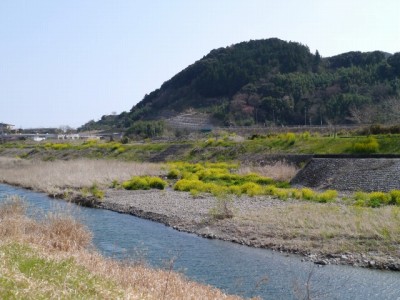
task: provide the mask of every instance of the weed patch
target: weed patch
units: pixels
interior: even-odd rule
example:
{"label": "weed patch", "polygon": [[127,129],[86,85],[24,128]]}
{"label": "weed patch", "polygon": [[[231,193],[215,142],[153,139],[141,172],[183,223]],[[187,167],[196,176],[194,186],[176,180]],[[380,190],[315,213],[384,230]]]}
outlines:
{"label": "weed patch", "polygon": [[105,195],[105,192],[99,188],[97,184],[95,183],[90,186],[91,187],[86,187],[82,189],[83,196],[90,195],[96,198],[97,199],[103,199]]}
{"label": "weed patch", "polygon": [[128,180],[123,182],[122,185],[123,188],[129,190],[141,190],[158,189],[163,190],[168,184],[167,182],[158,177],[152,176],[135,176]]}
{"label": "weed patch", "polygon": [[353,143],[352,147],[349,149],[351,153],[362,154],[377,153],[379,149],[379,144],[376,138],[372,137],[370,137],[365,140],[365,141]]}

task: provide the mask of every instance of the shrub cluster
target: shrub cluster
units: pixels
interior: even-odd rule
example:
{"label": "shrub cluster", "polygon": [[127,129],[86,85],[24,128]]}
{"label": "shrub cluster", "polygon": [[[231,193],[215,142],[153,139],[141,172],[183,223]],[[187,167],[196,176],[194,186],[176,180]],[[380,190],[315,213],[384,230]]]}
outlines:
{"label": "shrub cluster", "polygon": [[387,193],[383,192],[373,192],[369,193],[361,192],[356,192],[353,197],[356,206],[372,207],[374,208],[386,205],[396,205],[400,206],[400,190],[393,190]]}
{"label": "shrub cluster", "polygon": [[130,180],[122,182],[122,186],[124,189],[131,190],[141,190],[158,189],[162,190],[167,186],[167,182],[162,179],[158,177],[148,176],[134,176]]}
{"label": "shrub cluster", "polygon": [[229,194],[254,196],[261,195],[268,195],[277,197],[284,200],[291,198],[322,202],[332,201],[337,198],[337,191],[329,190],[322,193],[317,193],[312,190],[307,188],[299,189],[289,188],[289,184],[285,182],[277,182],[270,178],[253,173],[242,175],[234,173],[238,167],[237,165],[224,163],[206,163],[202,164],[178,163],[169,164],[170,170],[168,174],[168,178],[175,179],[179,179],[174,186],[174,189],[178,191],[186,191],[194,195],[201,193],[210,193],[216,196]]}

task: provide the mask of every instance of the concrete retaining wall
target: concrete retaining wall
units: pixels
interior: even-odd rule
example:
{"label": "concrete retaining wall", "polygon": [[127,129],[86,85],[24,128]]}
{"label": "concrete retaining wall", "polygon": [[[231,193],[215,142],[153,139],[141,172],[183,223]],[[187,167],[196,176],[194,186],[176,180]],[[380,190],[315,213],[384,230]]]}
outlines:
{"label": "concrete retaining wall", "polygon": [[291,184],[310,187],[318,189],[335,189],[341,191],[389,191],[393,189],[400,189],[400,158],[313,158],[297,175],[292,181]]}

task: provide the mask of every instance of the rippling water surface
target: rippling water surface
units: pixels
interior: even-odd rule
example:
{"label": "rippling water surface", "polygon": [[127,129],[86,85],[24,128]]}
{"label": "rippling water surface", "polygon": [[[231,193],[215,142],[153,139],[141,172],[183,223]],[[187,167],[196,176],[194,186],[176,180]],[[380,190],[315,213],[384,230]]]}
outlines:
{"label": "rippling water surface", "polygon": [[48,211],[68,210],[88,226],[93,233],[94,243],[102,254],[119,259],[128,259],[145,260],[154,267],[168,268],[172,263],[174,270],[182,272],[191,279],[217,287],[229,293],[247,297],[260,296],[264,299],[304,299],[307,281],[310,276],[310,296],[314,299],[400,299],[400,273],[372,270],[342,266],[333,266],[317,267],[310,263],[302,262],[299,256],[285,255],[268,250],[251,248],[223,241],[204,239],[191,234],[179,232],[160,224],[128,215],[120,214],[106,210],[85,208],[52,199],[43,194],[0,184],[0,202],[8,195],[21,195],[33,208]]}

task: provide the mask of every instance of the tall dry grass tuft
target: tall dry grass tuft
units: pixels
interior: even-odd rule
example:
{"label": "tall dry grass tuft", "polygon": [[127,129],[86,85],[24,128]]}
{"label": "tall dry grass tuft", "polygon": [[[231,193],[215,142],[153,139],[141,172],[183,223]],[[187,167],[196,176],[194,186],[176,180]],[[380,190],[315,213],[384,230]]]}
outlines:
{"label": "tall dry grass tuft", "polygon": [[66,161],[55,161],[51,162],[33,161],[0,157],[0,182],[12,184],[47,192],[51,194],[54,189],[67,187],[80,188],[91,186],[94,182],[100,185],[109,185],[113,180],[124,181],[129,179],[133,176],[144,175],[159,175],[165,172],[161,164],[126,162],[111,160],[91,160],[85,159]]}
{"label": "tall dry grass tuft", "polygon": [[44,220],[43,233],[43,243],[50,243],[49,248],[52,248],[63,251],[69,251],[72,249],[80,249],[87,248],[91,243],[92,236],[85,226],[78,222],[70,216],[63,215],[59,214],[57,215],[51,214]]}
{"label": "tall dry grass tuft", "polygon": [[293,165],[283,162],[279,161],[273,164],[262,166],[244,166],[239,168],[238,173],[241,174],[255,173],[259,174],[263,176],[272,178],[278,181],[290,181],[297,173],[300,170]]}
{"label": "tall dry grass tuft", "polygon": [[[9,197],[6,202],[0,205],[0,249],[2,245],[19,243],[26,244],[38,251],[43,259],[63,262],[72,261],[92,274],[91,278],[99,276],[112,282],[122,294],[124,299],[240,299],[240,297],[226,295],[218,289],[189,281],[183,275],[169,271],[152,269],[143,264],[135,264],[131,262],[120,262],[110,259],[106,259],[90,248],[91,242],[91,235],[87,229],[72,218],[63,214],[53,214],[45,216],[40,216],[39,220],[34,220],[26,215],[26,205],[19,197]],[[61,290],[65,284],[55,284],[57,290],[51,291],[52,287],[44,285],[45,281],[41,280],[37,283],[36,278],[28,278],[29,288],[37,290],[46,289],[46,295],[53,295],[56,299],[65,293]],[[21,280],[23,275],[12,271],[5,275],[14,280],[13,276],[21,276],[16,281]],[[99,294],[108,295],[107,287],[99,286]],[[81,278],[69,279],[70,282],[76,280],[80,282]],[[65,294],[72,294],[69,289]],[[72,272],[66,276],[74,276]],[[5,254],[1,253],[3,260]],[[85,281],[80,284],[85,285]]]}
{"label": "tall dry grass tuft", "polygon": [[85,248],[91,245],[91,234],[84,225],[78,222],[70,216],[62,214],[49,214],[39,217],[40,221],[36,221],[26,215],[26,210],[27,206],[18,196],[10,196],[0,207],[0,238],[3,240],[12,239],[16,239],[23,242],[28,242],[45,246],[50,249],[65,251],[76,250]]}

